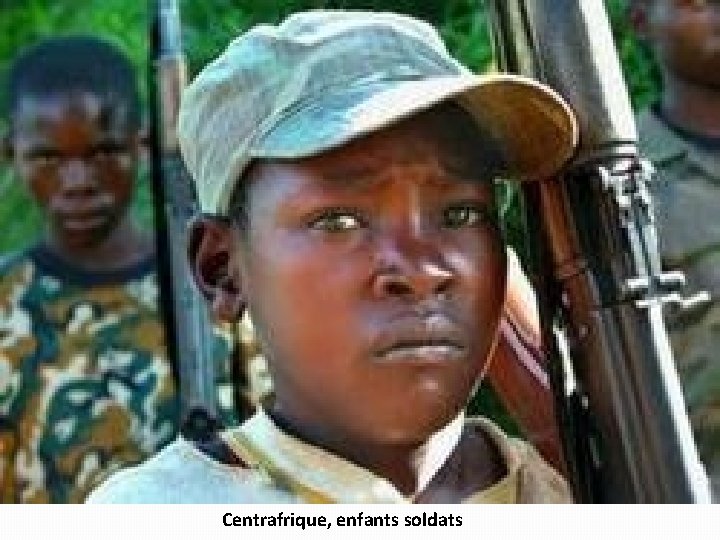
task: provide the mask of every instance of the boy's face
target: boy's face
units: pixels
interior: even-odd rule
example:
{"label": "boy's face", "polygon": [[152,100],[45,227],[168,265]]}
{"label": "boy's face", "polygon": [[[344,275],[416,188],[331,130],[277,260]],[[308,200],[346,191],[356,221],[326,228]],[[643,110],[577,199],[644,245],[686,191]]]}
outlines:
{"label": "boy's face", "polygon": [[14,114],[12,144],[16,168],[34,198],[46,214],[53,239],[65,248],[89,248],[102,242],[117,225],[125,213],[132,196],[139,139],[137,130],[130,125],[128,108],[92,93],[76,93],[43,97],[27,96],[21,100]]}
{"label": "boy's face", "polygon": [[235,259],[242,291],[269,358],[276,395],[275,410],[307,435],[313,433],[321,439],[407,444],[420,443],[460,413],[482,371],[494,341],[505,289],[505,251],[495,223],[492,182],[478,174],[477,160],[483,147],[454,133],[453,118],[420,116],[315,158],[258,163],[251,176],[247,202],[249,228]]}
{"label": "boy's face", "polygon": [[651,0],[639,3],[646,8],[647,34],[653,44],[663,68],[668,76],[681,78],[696,84],[707,85],[720,89],[720,0]]}

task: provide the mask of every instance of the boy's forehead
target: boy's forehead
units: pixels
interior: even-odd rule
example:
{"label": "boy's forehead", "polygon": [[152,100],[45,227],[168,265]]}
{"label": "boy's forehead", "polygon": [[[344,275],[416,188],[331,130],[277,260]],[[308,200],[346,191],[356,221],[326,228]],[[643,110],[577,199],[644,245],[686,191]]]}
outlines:
{"label": "boy's forehead", "polygon": [[[433,161],[449,172],[457,172],[464,176],[473,172],[480,173],[478,167],[483,168],[497,157],[490,141],[483,137],[477,127],[466,114],[450,105],[443,105],[388,126],[335,149],[324,152],[314,157],[304,158],[298,161],[310,163],[321,161],[332,165],[337,180],[344,183],[353,178],[360,180],[380,173],[393,165],[399,165],[421,161]],[[423,154],[418,154],[418,147],[423,147]],[[386,160],[392,154],[393,162]]]}
{"label": "boy's forehead", "polygon": [[453,193],[457,196],[474,197],[480,194],[477,190],[480,185],[483,197],[493,197],[492,183],[498,176],[504,160],[501,150],[488,134],[481,131],[463,109],[449,102],[413,116],[335,148],[310,157],[288,160],[258,159],[249,168],[239,184],[243,186],[234,193],[232,206],[234,212],[240,199],[247,212],[250,200],[256,200],[258,185],[263,197],[272,194],[273,200],[293,201],[300,195],[300,184],[287,180],[299,174],[305,179],[302,189],[317,193],[350,195],[354,194],[363,197],[375,196],[376,190],[389,186],[392,179],[422,184],[437,193]]}
{"label": "boy's forehead", "polygon": [[15,129],[42,127],[48,124],[54,124],[72,118],[81,118],[92,122],[96,122],[101,126],[115,124],[129,119],[129,104],[121,100],[117,96],[107,95],[85,90],[77,90],[66,92],[55,92],[46,94],[36,93],[24,95],[18,100],[13,116],[13,122]]}
{"label": "boy's forehead", "polygon": [[364,192],[406,167],[419,171],[425,182],[446,188],[458,184],[473,184],[493,180],[500,160],[500,155],[492,140],[484,137],[470,121],[465,125],[462,116],[464,112],[455,113],[452,109],[441,108],[437,111],[427,111],[354,140],[348,143],[313,156],[288,160],[261,159],[248,169],[244,182],[254,183],[260,178],[280,180],[290,171],[300,170],[313,176],[316,188],[323,189]]}

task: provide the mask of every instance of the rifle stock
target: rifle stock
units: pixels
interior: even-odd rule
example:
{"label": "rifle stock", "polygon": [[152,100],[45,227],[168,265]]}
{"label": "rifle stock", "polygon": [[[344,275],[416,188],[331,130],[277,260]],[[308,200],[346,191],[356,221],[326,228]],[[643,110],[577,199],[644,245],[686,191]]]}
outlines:
{"label": "rifle stock", "polygon": [[198,209],[192,181],[181,158],[176,131],[180,95],[186,81],[184,57],[182,50],[179,8],[176,0],[155,0],[153,4],[152,41],[151,51],[154,76],[150,75],[151,89],[150,100],[153,113],[151,133],[153,189],[155,197],[159,272],[169,354],[173,360],[179,381],[181,431],[189,439],[201,439],[219,425],[216,401],[212,330],[204,300],[193,285],[187,262],[187,225]]}
{"label": "rifle stock", "polygon": [[[554,272],[541,282],[540,295],[545,297],[544,336],[549,339],[551,318],[564,323],[572,374],[560,369],[555,361],[553,381],[558,399],[560,425],[568,434],[564,441],[576,497],[582,501],[633,502],[709,502],[708,482],[698,458],[662,316],[663,304],[680,300],[677,290],[683,280],[682,275],[662,273],[648,185],[653,171],[638,153],[635,122],[602,0],[488,0],[496,55],[502,69],[539,79],[553,87],[568,101],[578,117],[581,139],[578,153],[560,177],[524,187],[532,219],[539,219]],[[564,390],[567,377],[573,378],[577,386],[571,396]]]}

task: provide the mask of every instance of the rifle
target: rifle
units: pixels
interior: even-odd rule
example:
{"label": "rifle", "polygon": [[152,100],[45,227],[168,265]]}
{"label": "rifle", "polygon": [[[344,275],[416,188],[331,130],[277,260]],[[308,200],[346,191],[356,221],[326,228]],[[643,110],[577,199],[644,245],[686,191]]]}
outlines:
{"label": "rifle", "polygon": [[154,195],[158,253],[158,268],[168,345],[168,353],[173,361],[179,383],[181,433],[192,440],[202,439],[219,426],[216,400],[212,329],[203,298],[193,285],[187,262],[187,225],[198,209],[192,181],[181,158],[176,132],[180,95],[186,81],[184,57],[182,50],[179,8],[176,0],[154,0],[151,30],[151,59],[153,68],[150,75],[152,175]]}
{"label": "rifle", "polygon": [[[602,0],[487,0],[496,55],[501,69],[537,78],[554,88],[567,100],[577,115],[581,136],[579,151],[560,176],[522,187],[530,221],[535,219],[545,243],[535,244],[537,263],[552,267],[552,273],[541,273],[538,280],[545,341],[554,357],[550,370],[566,457],[576,498],[584,502],[710,502],[708,482],[697,455],[662,315],[665,303],[685,305],[699,299],[683,300],[677,292],[684,279],[681,273],[662,273],[648,185],[654,172],[638,152],[635,122]],[[553,322],[568,339],[558,344],[553,338]]]}

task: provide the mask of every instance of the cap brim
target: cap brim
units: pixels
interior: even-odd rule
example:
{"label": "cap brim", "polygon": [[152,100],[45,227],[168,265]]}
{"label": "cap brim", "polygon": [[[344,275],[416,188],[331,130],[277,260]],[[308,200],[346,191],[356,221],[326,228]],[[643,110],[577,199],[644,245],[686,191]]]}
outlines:
{"label": "cap brim", "polygon": [[550,88],[529,78],[508,74],[478,75],[439,77],[430,79],[386,82],[381,81],[338,92],[328,91],[325,95],[283,113],[267,132],[258,137],[250,153],[252,158],[280,158],[295,159],[316,155],[383,128],[449,99],[455,100],[486,130],[496,137],[505,150],[508,168],[506,172],[508,179],[529,180],[547,178],[557,173],[573,154],[577,143],[578,131],[574,116],[565,101]]}

